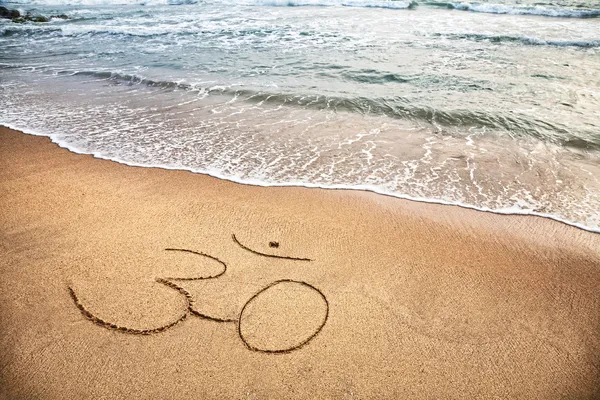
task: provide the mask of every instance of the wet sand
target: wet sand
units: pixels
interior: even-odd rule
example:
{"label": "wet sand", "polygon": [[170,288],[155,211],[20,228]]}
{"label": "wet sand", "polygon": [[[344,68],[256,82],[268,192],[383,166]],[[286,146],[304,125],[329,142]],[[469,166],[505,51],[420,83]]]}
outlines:
{"label": "wet sand", "polygon": [[132,167],[69,152],[44,139],[0,127],[0,258],[0,399],[195,398],[469,398],[578,399],[600,397],[600,235],[538,217],[496,215],[457,207],[419,203],[358,191],[246,186],[188,172]]}

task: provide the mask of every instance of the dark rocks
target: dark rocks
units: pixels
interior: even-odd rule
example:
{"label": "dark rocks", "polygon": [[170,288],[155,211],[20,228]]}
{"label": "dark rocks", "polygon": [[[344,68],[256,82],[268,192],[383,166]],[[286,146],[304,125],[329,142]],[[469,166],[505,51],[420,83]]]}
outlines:
{"label": "dark rocks", "polygon": [[34,22],[49,22],[50,19],[44,16],[34,16],[33,18],[32,16],[30,20]]}
{"label": "dark rocks", "polygon": [[5,7],[0,7],[0,18],[9,19],[16,23],[23,23],[29,21],[33,22],[44,23],[49,22],[51,18],[67,19],[69,18],[66,14],[53,15],[49,17],[38,15],[31,15],[29,12],[23,15],[17,10],[11,10]]}
{"label": "dark rocks", "polygon": [[19,11],[17,10],[10,10],[4,7],[0,7],[0,18],[11,19],[16,19],[20,17],[21,16]]}

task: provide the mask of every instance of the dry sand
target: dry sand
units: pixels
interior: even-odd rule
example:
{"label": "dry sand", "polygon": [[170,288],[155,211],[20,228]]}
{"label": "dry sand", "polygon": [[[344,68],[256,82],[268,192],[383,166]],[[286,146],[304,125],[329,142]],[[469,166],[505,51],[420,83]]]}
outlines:
{"label": "dry sand", "polygon": [[[187,172],[131,167],[72,153],[44,139],[0,128],[1,241],[0,318],[0,399],[331,398],[373,398],[416,399],[485,398],[568,399],[600,398],[600,236],[543,218],[495,215],[451,206],[424,204],[358,191],[251,187]],[[119,332],[89,320],[75,303],[68,288],[72,288],[82,308],[98,319],[134,331],[153,330],[180,320],[170,329],[146,335]],[[291,348],[308,340],[304,347],[281,354],[264,353]],[[268,257],[259,253],[309,259],[313,261]],[[233,321],[216,323],[195,314]],[[260,291],[271,283],[287,279],[308,284],[285,281]],[[212,256],[182,251],[169,251],[165,248],[191,250]],[[192,280],[168,278],[213,278]]]}

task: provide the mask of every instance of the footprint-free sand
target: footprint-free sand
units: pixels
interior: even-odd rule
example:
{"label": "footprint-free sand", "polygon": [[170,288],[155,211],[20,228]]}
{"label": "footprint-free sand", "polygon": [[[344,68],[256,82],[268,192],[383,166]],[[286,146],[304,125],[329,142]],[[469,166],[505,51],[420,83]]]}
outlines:
{"label": "footprint-free sand", "polygon": [[189,172],[133,167],[70,152],[45,139],[0,127],[0,399],[193,399],[332,398],[449,399],[453,398],[560,399],[600,398],[600,235],[540,217],[498,215],[451,206],[420,203],[359,191],[247,186]]}

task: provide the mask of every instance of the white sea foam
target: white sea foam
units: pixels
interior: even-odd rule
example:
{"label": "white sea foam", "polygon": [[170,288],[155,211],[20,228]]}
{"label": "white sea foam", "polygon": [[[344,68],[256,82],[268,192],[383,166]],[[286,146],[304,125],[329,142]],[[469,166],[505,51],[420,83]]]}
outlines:
{"label": "white sea foam", "polygon": [[516,204],[512,207],[496,208],[481,207],[457,201],[448,201],[432,198],[415,197],[387,190],[379,186],[364,184],[357,185],[335,184],[317,184],[305,181],[291,181],[281,182],[244,178],[238,176],[226,174],[217,169],[209,169],[187,168],[180,165],[152,163],[142,163],[124,159],[96,151],[90,151],[72,144],[58,135],[53,135],[0,121],[4,126],[32,135],[49,137],[53,143],[74,153],[91,155],[96,158],[111,161],[130,166],[162,169],[169,170],[182,170],[205,175],[246,185],[266,187],[294,187],[317,188],[331,190],[360,190],[407,200],[426,203],[454,206],[485,212],[504,215],[522,215],[535,216],[549,219],[582,229],[591,232],[600,233],[600,226],[588,226],[584,224],[568,220],[551,214],[537,212],[526,208],[527,204],[520,205]]}
{"label": "white sea foam", "polygon": [[415,0],[295,0],[11,0],[0,2],[18,5],[42,5],[46,6],[85,5],[90,6],[105,5],[109,6],[122,5],[143,5],[147,6],[160,5],[176,5],[195,4],[209,2],[221,3],[235,5],[246,5],[284,7],[300,7],[305,6],[320,7],[337,6],[371,8],[402,9],[416,8],[420,4],[424,6],[446,7],[460,10],[484,13],[520,15],[535,15],[551,17],[580,18],[589,18],[600,17],[600,9],[579,9],[559,7],[537,6],[469,2],[419,2]]}
{"label": "white sea foam", "polygon": [[230,2],[233,4],[240,4],[266,6],[281,7],[299,7],[303,6],[324,7],[338,6],[353,7],[376,8],[401,9],[407,9],[416,5],[416,2],[412,1],[398,1],[386,0],[382,1],[362,0],[256,0],[240,1],[236,0]]}
{"label": "white sea foam", "polygon": [[455,9],[482,13],[502,14],[521,15],[535,15],[551,17],[580,18],[585,18],[600,17],[600,10],[591,9],[587,10],[580,10],[568,8],[548,7],[538,5],[534,6],[509,5],[503,4],[479,3],[461,2],[459,3],[448,3],[448,5]]}
{"label": "white sea foam", "polygon": [[343,1],[342,4],[343,6],[352,7],[378,8],[401,9],[406,9],[418,6],[417,5],[416,1],[405,2],[399,1]]}
{"label": "white sea foam", "polygon": [[[395,9],[406,9],[417,5],[416,1],[412,0],[407,1],[389,0],[376,1],[372,0],[223,0],[222,3],[229,3],[233,5],[252,5],[282,7],[321,6],[336,6]],[[170,5],[197,4],[202,0],[11,0],[10,3],[15,4],[40,5],[85,5],[89,6],[96,5]]]}
{"label": "white sea foam", "polygon": [[[538,210],[554,208],[555,199],[569,198],[574,194],[552,187],[554,183],[526,182],[546,165],[555,165],[553,153],[542,146],[524,158],[515,154],[511,142],[487,140],[476,132],[464,138],[438,137],[426,131],[402,132],[409,125],[384,118],[363,118],[349,114],[321,113],[278,105],[263,107],[222,95],[180,97],[166,92],[139,90],[135,100],[131,96],[131,90],[121,86],[100,92],[101,105],[93,97],[77,96],[76,104],[57,87],[45,95],[43,88],[37,88],[36,100],[18,109],[11,105],[23,104],[28,92],[25,86],[5,87],[5,105],[13,111],[0,119],[1,123],[16,129],[50,137],[62,146],[74,151],[131,165],[187,170],[241,183],[264,186],[297,186],[365,190],[412,200],[460,206],[506,214],[528,214],[548,217],[593,231],[599,231],[598,215],[584,215],[599,202],[595,191],[588,192],[591,197],[578,205],[562,203],[563,209],[547,213]],[[404,137],[402,153],[395,153],[387,143],[400,136]],[[557,170],[563,180],[575,181],[579,179],[567,170]],[[492,177],[505,186],[502,193],[489,186]],[[521,170],[522,162],[534,159],[534,167]],[[110,100],[115,96],[136,103],[126,107],[121,100]],[[505,172],[494,170],[497,157],[500,168],[517,170]],[[107,86],[87,83],[88,88]],[[517,162],[506,159],[511,153]]]}

